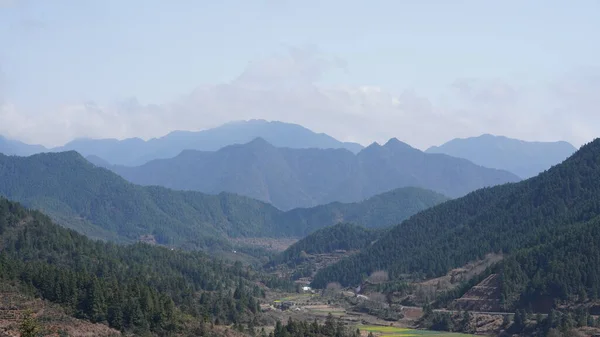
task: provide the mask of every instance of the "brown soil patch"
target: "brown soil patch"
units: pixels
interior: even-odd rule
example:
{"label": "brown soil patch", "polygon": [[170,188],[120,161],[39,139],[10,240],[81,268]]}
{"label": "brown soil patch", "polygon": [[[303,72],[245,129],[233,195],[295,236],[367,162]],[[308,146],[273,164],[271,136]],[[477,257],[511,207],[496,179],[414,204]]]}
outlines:
{"label": "brown soil patch", "polygon": [[452,305],[453,308],[459,310],[479,311],[486,312],[495,312],[502,311],[500,300],[501,291],[500,286],[500,276],[497,274],[492,274],[481,282],[472,288],[460,298],[454,301]]}
{"label": "brown soil patch", "polygon": [[448,290],[453,288],[465,281],[469,280],[485,271],[485,269],[502,260],[503,256],[500,254],[493,254],[491,253],[486,255],[484,259],[467,263],[465,266],[451,270],[444,276],[438,278],[430,279],[420,283],[420,285],[427,286],[436,286],[438,291]]}

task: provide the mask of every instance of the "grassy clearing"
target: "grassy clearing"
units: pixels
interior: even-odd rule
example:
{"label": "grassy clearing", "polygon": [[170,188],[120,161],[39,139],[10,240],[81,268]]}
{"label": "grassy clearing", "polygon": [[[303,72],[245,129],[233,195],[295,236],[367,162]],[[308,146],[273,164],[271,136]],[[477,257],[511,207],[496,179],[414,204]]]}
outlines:
{"label": "grassy clearing", "polygon": [[297,301],[310,298],[310,297],[317,296],[314,294],[306,293],[308,294],[304,294],[294,295],[278,299],[273,302],[277,303],[291,301]]}
{"label": "grassy clearing", "polygon": [[358,328],[362,331],[371,332],[377,336],[394,337],[424,336],[447,337],[472,337],[473,335],[455,333],[432,331],[410,329],[408,328],[403,328],[388,326],[371,326],[359,325]]}
{"label": "grassy clearing", "polygon": [[335,317],[340,317],[345,315],[346,313],[345,311],[341,310],[335,310],[315,309],[308,309],[309,312],[315,315],[324,316],[326,316],[330,314]]}

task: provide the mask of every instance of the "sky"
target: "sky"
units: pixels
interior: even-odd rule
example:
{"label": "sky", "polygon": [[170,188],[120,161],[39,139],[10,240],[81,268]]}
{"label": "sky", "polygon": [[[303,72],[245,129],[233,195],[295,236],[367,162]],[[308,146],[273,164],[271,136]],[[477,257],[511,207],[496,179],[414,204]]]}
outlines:
{"label": "sky", "polygon": [[203,130],[234,120],[261,118],[296,123],[343,140],[367,144],[395,137],[421,149],[453,139],[489,133],[527,140],[553,141],[565,139],[578,147],[600,135],[600,0],[516,0],[496,1],[464,0],[360,0],[212,0],[0,0],[0,135],[30,143],[56,146],[81,137],[99,138],[158,137],[174,130]]}

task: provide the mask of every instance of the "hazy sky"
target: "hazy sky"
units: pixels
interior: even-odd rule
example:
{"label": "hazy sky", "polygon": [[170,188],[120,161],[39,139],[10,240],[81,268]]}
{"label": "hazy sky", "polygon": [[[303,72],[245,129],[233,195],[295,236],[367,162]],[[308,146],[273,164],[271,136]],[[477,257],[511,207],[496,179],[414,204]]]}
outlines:
{"label": "hazy sky", "polygon": [[343,140],[368,143],[396,137],[422,149],[455,138],[491,133],[531,140],[567,140],[578,146],[600,135],[600,0],[553,1],[549,0],[468,1],[398,0],[218,0],[0,0],[0,135],[50,146],[62,144],[76,137],[157,137],[176,129],[199,130],[232,120],[258,118],[298,123]]}

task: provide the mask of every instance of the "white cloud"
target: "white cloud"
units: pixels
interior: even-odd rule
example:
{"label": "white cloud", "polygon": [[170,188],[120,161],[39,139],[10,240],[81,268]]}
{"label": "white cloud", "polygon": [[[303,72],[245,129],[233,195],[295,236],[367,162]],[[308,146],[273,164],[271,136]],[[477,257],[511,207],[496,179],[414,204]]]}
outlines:
{"label": "white cloud", "polygon": [[577,145],[590,140],[600,131],[600,117],[596,109],[600,104],[600,72],[568,75],[551,84],[534,86],[514,85],[498,79],[459,79],[450,85],[444,98],[426,98],[409,89],[397,94],[373,86],[324,86],[316,84],[325,71],[347,67],[342,60],[323,57],[315,48],[294,48],[286,54],[252,62],[240,76],[230,83],[201,87],[176,101],[160,105],[141,106],[135,99],[106,105],[92,103],[70,104],[47,110],[26,113],[7,103],[0,110],[0,134],[30,142],[59,145],[77,137],[110,138],[138,137],[145,138],[160,136],[177,129],[196,130],[213,127],[231,120],[262,118],[301,124],[319,132],[325,132],[339,139],[367,144],[373,141],[382,142],[392,137],[396,137],[422,149],[454,138],[491,133],[530,140],[552,140],[565,139]]}

